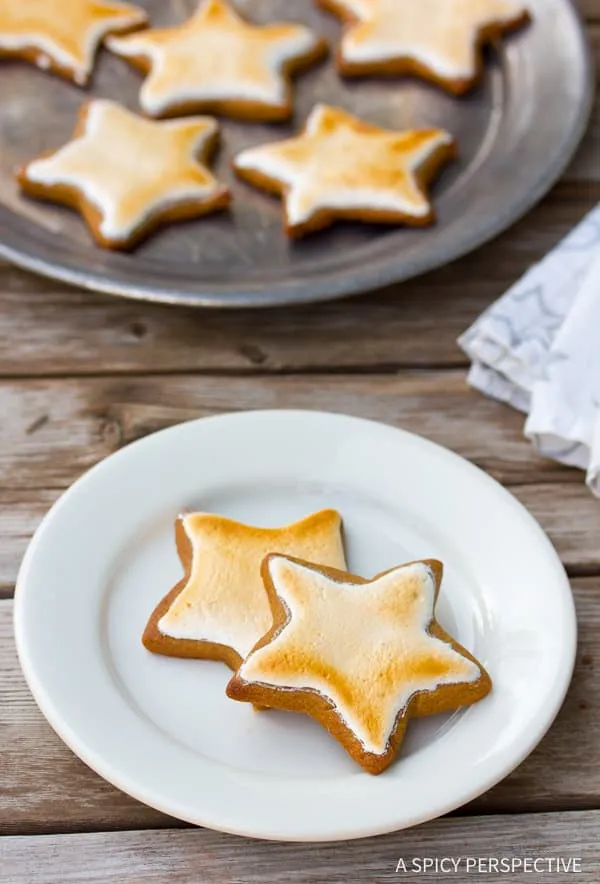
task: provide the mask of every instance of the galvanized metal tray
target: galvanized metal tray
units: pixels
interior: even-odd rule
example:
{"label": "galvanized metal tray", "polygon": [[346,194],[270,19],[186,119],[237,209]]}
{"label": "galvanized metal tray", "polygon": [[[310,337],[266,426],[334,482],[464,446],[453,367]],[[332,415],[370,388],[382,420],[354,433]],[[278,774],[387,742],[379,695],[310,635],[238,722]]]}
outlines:
{"label": "galvanized metal tray", "polygon": [[[0,68],[0,256],[39,273],[88,288],[139,299],[218,307],[279,305],[331,299],[405,280],[459,257],[501,232],[530,208],[559,177],[583,135],[590,111],[593,92],[592,66],[584,28],[569,0],[528,0],[535,21],[489,54],[486,75],[481,87],[464,99],[455,99],[425,83],[407,79],[342,81],[330,59],[297,80],[295,121],[289,125],[263,125],[223,121],[223,145],[216,164],[218,174],[231,185],[235,197],[231,212],[164,229],[131,254],[115,254],[95,247],[79,218],[68,210],[36,203],[20,196],[13,178],[15,166],[69,139],[79,107],[86,96],[82,90],[18,62],[3,62]],[[346,223],[291,244],[282,231],[280,202],[234,179],[230,160],[242,148],[288,136],[302,123],[317,100],[339,105],[374,123],[393,128],[441,126],[452,132],[460,144],[460,161],[447,169],[432,190],[439,222],[426,230],[393,229]],[[336,45],[340,23],[318,10],[312,0],[238,0],[239,9],[257,21],[296,20],[309,24]],[[140,78],[123,61],[103,51],[90,92],[95,96],[114,97],[136,110]],[[156,26],[180,22],[197,6],[197,0],[142,0]]]}

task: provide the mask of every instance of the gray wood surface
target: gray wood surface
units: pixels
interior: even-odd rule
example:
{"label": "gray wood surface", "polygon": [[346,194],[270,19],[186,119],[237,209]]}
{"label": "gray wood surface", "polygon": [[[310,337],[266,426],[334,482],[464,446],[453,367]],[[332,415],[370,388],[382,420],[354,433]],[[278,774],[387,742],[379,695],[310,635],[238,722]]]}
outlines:
{"label": "gray wood surface", "polygon": [[[465,382],[466,359],[455,343],[458,335],[600,200],[600,98],[585,140],[565,176],[541,204],[498,240],[452,265],[404,285],[346,301],[288,310],[204,312],[122,301],[40,279],[0,263],[0,597],[0,762],[0,884],[65,884],[143,882],[162,884],[247,884],[418,881],[472,880],[600,883],[600,542],[600,507],[583,487],[581,474],[539,459],[522,436],[522,416],[467,389]],[[373,418],[420,433],[466,456],[507,485],[546,528],[570,574],[578,612],[580,639],[575,676],[564,707],[540,747],[505,781],[453,817],[398,834],[344,845],[298,846],[259,843],[186,827],[140,804],[104,782],[73,755],[47,725],[24,684],[12,641],[12,595],[19,562],[33,531],[53,501],[81,473],[129,441],[184,420],[228,410],[293,406],[341,411]],[[463,867],[456,876],[395,872],[399,858],[434,858],[467,856],[582,859],[581,874],[466,875]],[[576,0],[587,19],[595,58],[600,62],[600,0]]]}
{"label": "gray wood surface", "polygon": [[381,375],[328,375],[228,378],[195,375],[83,378],[13,381],[0,383],[0,412],[11,417],[0,425],[0,480],[3,490],[64,489],[87,469],[123,445],[179,422],[226,411],[269,408],[291,408],[333,410],[381,421],[419,433],[462,454],[506,484],[517,485],[543,482],[570,483],[581,486],[581,473],[541,459],[522,435],[524,416],[510,408],[487,399],[466,386],[464,370],[442,371],[405,371]]}
{"label": "gray wood surface", "polygon": [[[292,309],[216,312],[142,304],[68,288],[0,264],[0,376],[202,371],[243,373],[345,369],[389,370],[399,367],[465,365],[465,358],[456,345],[456,339],[491,301],[497,297],[577,223],[600,198],[600,182],[561,183],[545,201],[508,232],[470,256],[402,286],[338,302]],[[600,171],[600,139],[589,138],[582,159],[591,154]]]}
{"label": "gray wood surface", "polygon": [[0,412],[11,417],[0,424],[0,594],[11,595],[19,563],[33,530],[59,494],[87,469],[123,445],[155,431],[189,419],[230,410],[281,407],[340,411],[390,423],[423,435],[462,454],[510,487],[549,533],[571,574],[600,574],[600,509],[582,484],[580,473],[540,459],[522,435],[523,417],[510,408],[488,400],[466,387],[463,369],[413,371],[370,374],[334,374],[228,377],[185,375],[123,376],[9,380],[0,383]]}
{"label": "gray wood surface", "polygon": [[600,10],[598,6],[598,0],[575,0],[574,4],[580,11],[583,16],[590,22],[596,22],[600,21]]}
{"label": "gray wood surface", "polygon": [[[422,881],[438,884],[446,880],[499,882],[534,881],[538,884],[559,884],[570,881],[594,884],[600,879],[600,811],[553,814],[445,819],[408,831],[372,839],[328,845],[294,845],[252,841],[202,830],[103,833],[30,838],[9,837],[0,842],[0,860],[4,874],[2,884],[122,884],[126,881],[148,884],[274,884],[285,880],[291,884],[349,884]],[[486,869],[490,858],[537,862],[539,873],[478,873],[467,862],[480,861]],[[444,860],[457,859],[458,874],[437,873],[418,874],[425,860]],[[581,872],[543,872],[559,858]]]}

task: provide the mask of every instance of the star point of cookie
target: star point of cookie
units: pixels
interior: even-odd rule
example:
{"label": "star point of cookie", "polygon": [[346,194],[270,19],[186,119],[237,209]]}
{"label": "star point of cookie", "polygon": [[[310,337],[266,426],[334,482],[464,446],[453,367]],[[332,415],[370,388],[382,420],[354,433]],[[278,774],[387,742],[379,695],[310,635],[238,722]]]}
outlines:
{"label": "star point of cookie", "polygon": [[303,132],[293,138],[248,149],[234,159],[234,169],[240,177],[259,188],[283,195],[285,207],[285,227],[289,235],[296,236],[325,227],[338,218],[393,224],[426,225],[434,220],[433,210],[425,192],[426,185],[444,163],[455,155],[455,143],[448,132],[436,129],[401,131],[386,130],[369,124],[338,108],[319,104],[311,112]]}
{"label": "star point of cookie", "polygon": [[203,0],[195,13],[188,21],[177,27],[150,30],[124,38],[113,38],[107,42],[108,48],[148,74],[140,90],[140,104],[145,113],[154,117],[171,116],[196,111],[205,111],[241,118],[272,121],[286,119],[292,112],[290,77],[323,56],[327,49],[325,42],[304,25],[288,23],[255,25],[242,18],[227,0]]}
{"label": "star point of cookie", "polygon": [[79,211],[99,246],[117,249],[129,249],[157,227],[168,222],[198,217],[226,206],[230,199],[228,188],[218,182],[205,165],[218,137],[218,123],[208,116],[159,123],[145,119],[108,100],[94,100],[83,106],[72,140],[56,151],[29,162],[18,171],[17,179],[23,192],[32,197],[66,205]]}
{"label": "star point of cookie", "polygon": [[481,52],[482,45],[496,40],[504,34],[525,24],[530,18],[529,9],[519,0],[403,0],[318,0],[319,5],[337,15],[347,23],[338,52],[338,66],[342,74],[349,76],[374,75],[416,75],[433,81],[454,94],[462,94],[474,86],[482,73],[483,64]]}
{"label": "star point of cookie", "polygon": [[20,58],[72,80],[81,87],[88,82],[91,75],[98,46],[108,34],[125,33],[144,26],[147,22],[147,15],[144,9],[131,4],[113,0],[20,0],[0,0],[0,57]]}
{"label": "star point of cookie", "polygon": [[404,564],[370,580],[289,557],[269,554],[261,570],[273,612],[273,629],[258,643],[229,682],[226,694],[235,699],[310,715],[320,722],[367,771],[378,774],[390,764],[401,745],[408,718],[449,711],[481,700],[491,689],[491,680],[481,665],[443,630],[435,620],[435,606],[442,576],[442,563],[432,560]]}
{"label": "star point of cookie", "polygon": [[291,524],[278,528],[259,528],[209,513],[193,513],[182,516],[176,521],[176,541],[185,576],[159,603],[150,617],[143,636],[143,643],[148,650],[169,656],[222,660],[234,670],[272,624],[271,609],[261,577],[261,562],[268,553],[278,551],[290,554],[310,556],[325,565],[345,568],[340,516],[335,510],[322,510]]}

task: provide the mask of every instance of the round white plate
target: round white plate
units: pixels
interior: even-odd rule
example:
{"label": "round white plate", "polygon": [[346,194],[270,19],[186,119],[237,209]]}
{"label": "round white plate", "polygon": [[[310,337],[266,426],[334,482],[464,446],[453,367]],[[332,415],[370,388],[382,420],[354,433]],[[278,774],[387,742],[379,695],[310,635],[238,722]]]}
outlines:
{"label": "round white plate", "polygon": [[[15,608],[16,643],[25,675],[42,712],[70,748],[103,777],[138,799],[173,816],[216,829],[263,838],[316,841],[354,838],[399,829],[443,814],[484,792],[518,765],[545,734],[561,704],[570,681],[576,649],[576,622],[569,584],[550,542],[529,514],[499,485],[461,458],[425,440],[385,426],[344,416],[309,412],[272,411],[226,415],[192,422],[155,434],[111,456],[76,483],[51,510],[30,545],[18,579]],[[493,694],[467,711],[411,722],[398,762],[377,778],[364,773],[325,732],[305,716],[272,711],[261,713],[224,695],[229,672],[221,663],[156,657],[142,647],[139,636],[154,605],[182,575],[173,540],[173,520],[182,509],[204,509],[260,525],[280,525],[324,507],[336,507],[343,515],[349,567],[366,577],[409,559],[437,556],[447,567],[437,614],[441,624],[484,663],[494,682]]]}

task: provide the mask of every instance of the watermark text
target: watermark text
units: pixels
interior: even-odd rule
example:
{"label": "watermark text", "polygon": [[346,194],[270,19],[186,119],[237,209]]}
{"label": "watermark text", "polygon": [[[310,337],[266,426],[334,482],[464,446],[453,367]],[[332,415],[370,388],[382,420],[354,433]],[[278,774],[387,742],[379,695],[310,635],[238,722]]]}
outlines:
{"label": "watermark text", "polygon": [[479,875],[494,874],[562,874],[578,874],[583,872],[583,861],[580,857],[532,856],[521,857],[463,856],[398,858],[395,871],[399,875],[446,874],[450,875],[467,874]]}

